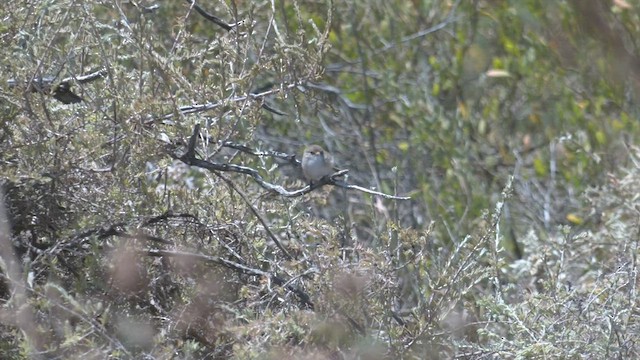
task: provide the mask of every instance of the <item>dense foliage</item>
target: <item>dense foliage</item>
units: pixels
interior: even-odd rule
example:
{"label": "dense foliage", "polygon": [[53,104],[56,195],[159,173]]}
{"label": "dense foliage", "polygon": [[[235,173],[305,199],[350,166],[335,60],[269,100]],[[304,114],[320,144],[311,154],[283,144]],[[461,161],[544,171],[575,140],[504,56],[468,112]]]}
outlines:
{"label": "dense foliage", "polygon": [[[0,358],[7,358],[181,358],[419,359],[430,358],[640,358],[638,286],[640,150],[636,145],[640,112],[640,2],[628,0],[318,1],[74,1],[18,0],[0,6],[0,178],[4,207],[0,206]],[[391,199],[333,185],[307,188],[299,167],[303,147],[316,143],[327,149],[348,172],[345,182],[412,199]]]}

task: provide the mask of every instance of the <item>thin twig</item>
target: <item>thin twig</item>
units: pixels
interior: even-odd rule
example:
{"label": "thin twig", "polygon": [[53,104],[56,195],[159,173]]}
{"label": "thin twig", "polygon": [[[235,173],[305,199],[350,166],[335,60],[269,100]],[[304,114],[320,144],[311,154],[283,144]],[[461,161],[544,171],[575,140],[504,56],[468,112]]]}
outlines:
{"label": "thin twig", "polygon": [[258,211],[251,203],[248,199],[246,195],[229,179],[220,173],[216,173],[218,177],[219,177],[229,185],[234,191],[240,195],[240,196],[245,202],[249,207],[251,211],[258,219],[265,229],[265,230],[269,236],[276,245],[284,254],[291,261],[293,258],[289,253],[282,245],[280,241],[277,237],[271,230],[267,222],[261,215]]}
{"label": "thin twig", "polygon": [[[256,100],[260,100],[265,97],[271,95],[276,94],[282,91],[292,89],[300,84],[296,82],[256,94],[252,93],[247,95],[237,96],[227,99],[210,103],[181,106],[176,109],[179,114],[184,115],[199,113],[212,110],[232,103],[242,102],[251,99]],[[148,120],[145,121],[145,126],[155,122],[160,122],[172,119],[177,115],[173,112],[157,117],[150,116]]]}
{"label": "thin twig", "polygon": [[313,310],[314,309],[314,305],[308,294],[299,288],[288,283],[288,281],[281,277],[266,271],[254,268],[219,257],[200,254],[177,251],[157,250],[154,249],[143,252],[150,256],[159,257],[167,257],[188,258],[215,264],[220,265],[240,273],[255,276],[261,276],[269,279],[278,286],[282,286],[288,290],[294,293],[305,306]]}
{"label": "thin twig", "polygon": [[326,183],[337,186],[342,188],[355,190],[383,197],[384,198],[398,200],[410,200],[411,197],[400,196],[387,194],[380,192],[368,189],[357,185],[349,184],[343,181],[334,179],[332,178],[337,175],[333,174],[335,175],[331,175],[330,180]]}
{"label": "thin twig", "polygon": [[222,146],[240,151],[252,155],[261,157],[266,156],[277,158],[288,161],[288,162],[295,163],[299,166],[301,165],[301,162],[294,157],[296,157],[295,153],[294,155],[271,150],[261,151],[256,150],[245,145],[240,144],[229,141],[227,141],[222,144]]}

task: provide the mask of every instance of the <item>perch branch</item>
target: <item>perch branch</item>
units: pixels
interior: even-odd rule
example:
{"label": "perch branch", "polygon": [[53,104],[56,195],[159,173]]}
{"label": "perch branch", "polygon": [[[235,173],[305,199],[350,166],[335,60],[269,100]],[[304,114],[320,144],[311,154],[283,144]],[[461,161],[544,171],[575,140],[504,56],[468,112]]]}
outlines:
{"label": "perch branch", "polygon": [[[181,161],[188,165],[206,169],[212,172],[233,172],[240,173],[251,176],[260,186],[269,191],[287,197],[298,197],[310,192],[315,189],[327,184],[334,185],[342,188],[360,191],[374,195],[381,196],[388,199],[401,200],[408,200],[411,198],[387,194],[357,186],[340,180],[335,179],[346,174],[349,170],[342,170],[321,179],[317,182],[309,186],[294,191],[290,191],[281,186],[267,182],[259,173],[259,171],[250,167],[228,163],[217,163],[199,159],[196,156],[195,145],[200,132],[200,125],[197,123],[190,138],[188,148],[184,155],[180,156],[170,154],[173,158]],[[242,151],[260,156],[265,155],[264,153],[253,150],[245,146],[232,143],[225,143],[234,148],[238,148]],[[288,155],[276,152],[265,153],[273,156],[275,153],[279,157],[287,159],[292,159],[296,162],[294,155]]]}

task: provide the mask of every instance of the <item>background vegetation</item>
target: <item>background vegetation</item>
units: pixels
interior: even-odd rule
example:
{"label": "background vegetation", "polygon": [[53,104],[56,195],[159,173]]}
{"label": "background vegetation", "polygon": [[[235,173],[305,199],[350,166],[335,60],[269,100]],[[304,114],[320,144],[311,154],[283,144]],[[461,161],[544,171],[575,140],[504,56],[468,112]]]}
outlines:
{"label": "background vegetation", "polygon": [[[640,358],[638,284],[639,164],[640,4],[637,0],[265,1],[129,1],[19,0],[0,7],[0,165],[5,208],[0,213],[0,251],[3,273],[0,285],[0,356],[4,359],[43,358],[248,359],[252,358],[381,359]],[[410,201],[391,200],[330,186],[283,195],[305,187],[297,162],[305,145],[316,143],[326,147],[349,173],[347,182],[393,194],[412,196]],[[27,84],[54,75],[52,94],[69,84],[83,102],[67,105]],[[77,81],[79,76],[101,70],[104,76],[89,82]]]}

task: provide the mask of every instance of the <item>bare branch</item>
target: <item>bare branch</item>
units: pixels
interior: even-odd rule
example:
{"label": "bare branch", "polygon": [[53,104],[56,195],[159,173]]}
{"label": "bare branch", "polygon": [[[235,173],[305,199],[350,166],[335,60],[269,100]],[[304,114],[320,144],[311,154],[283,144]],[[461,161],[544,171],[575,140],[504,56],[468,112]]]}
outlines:
{"label": "bare branch", "polygon": [[342,188],[356,190],[374,195],[380,196],[388,199],[401,200],[410,200],[412,197],[406,197],[394,195],[387,194],[380,192],[368,189],[357,185],[349,184],[343,181],[333,179],[338,173],[330,176],[330,180],[328,183]]}
{"label": "bare branch", "polygon": [[216,16],[211,14],[206,11],[195,2],[196,1],[186,0],[186,2],[190,4],[196,11],[206,19],[212,22],[221,27],[227,31],[231,31],[235,27],[241,23],[232,24],[232,25],[225,22],[221,19]]}
{"label": "bare branch", "polygon": [[436,32],[443,29],[448,25],[458,20],[453,16],[454,14],[455,6],[444,21],[431,27],[417,32],[411,35],[402,38],[399,43],[391,43],[375,51],[375,55],[376,54],[387,51],[394,48],[400,44],[406,43],[425,36]]}
{"label": "bare branch", "polygon": [[145,252],[147,255],[157,257],[165,257],[186,258],[220,265],[240,273],[255,276],[261,276],[269,279],[278,286],[282,286],[296,295],[303,305],[310,309],[314,310],[314,305],[308,294],[299,288],[290,284],[288,281],[281,277],[266,271],[254,268],[219,257],[200,254],[177,251],[158,250],[154,249]]}
{"label": "bare branch", "polygon": [[[263,108],[268,111],[281,116],[285,116],[289,114],[275,108],[266,102],[266,99],[263,99],[262,108]],[[272,89],[275,85],[272,83],[268,83],[264,85],[259,87],[251,92],[253,94],[258,94],[265,91]]]}
{"label": "bare branch", "polygon": [[277,109],[276,109],[267,103],[263,101],[262,108],[268,111],[281,116],[285,116],[288,115],[288,114]]}
{"label": "bare branch", "polygon": [[277,237],[271,230],[267,222],[261,215],[258,211],[251,203],[248,199],[244,192],[239,189],[231,180],[221,174],[217,174],[220,178],[224,180],[236,193],[238,193],[243,200],[249,207],[251,211],[257,218],[263,226],[265,230],[269,236],[276,245],[290,261],[294,258],[289,254],[289,253],[282,245],[280,241]]}
{"label": "bare branch", "polygon": [[308,187],[293,191],[289,191],[280,185],[272,184],[264,180],[257,170],[250,167],[227,163],[215,163],[195,158],[178,157],[174,156],[174,158],[180,160],[189,165],[209,170],[213,172],[217,171],[228,172],[235,172],[245,174],[251,176],[260,186],[269,191],[287,197],[296,197],[304,195],[312,190]]}
{"label": "bare branch", "polygon": [[251,155],[258,156],[267,156],[282,159],[301,166],[301,162],[295,158],[295,154],[293,155],[285,153],[270,150],[264,151],[259,151],[251,148],[245,145],[240,144],[228,141],[227,141],[222,144],[223,147],[231,148]]}
{"label": "bare branch", "polygon": [[321,91],[332,94],[335,96],[350,109],[359,110],[367,110],[367,105],[357,104],[353,102],[344,95],[342,90],[334,86],[322,83],[308,82],[304,84],[304,86]]}
{"label": "bare branch", "polygon": [[107,71],[105,67],[101,69],[96,71],[92,73],[86,75],[75,77],[69,77],[62,80],[62,82],[70,82],[74,80],[79,83],[82,84],[88,83],[100,78],[101,78],[107,75]]}
{"label": "bare branch", "polygon": [[[251,176],[260,186],[269,191],[287,197],[296,197],[301,196],[327,184],[334,185],[342,188],[361,191],[369,194],[381,196],[388,199],[401,200],[408,200],[411,198],[387,194],[368,189],[355,185],[349,184],[336,178],[344,175],[350,170],[341,170],[329,176],[326,176],[313,184],[304,188],[294,191],[290,191],[281,186],[267,182],[259,173],[259,171],[250,167],[228,163],[216,163],[196,158],[195,147],[200,128],[199,124],[195,126],[189,142],[189,146],[185,154],[181,156],[171,154],[172,157],[181,161],[188,165],[206,169],[212,172],[235,172],[245,174]],[[266,154],[283,158],[296,162],[295,155],[291,155],[275,152],[259,152],[246,146],[229,142],[225,142],[222,146],[228,146],[253,155],[262,156]]]}
{"label": "bare branch", "polygon": [[77,103],[81,102],[83,98],[72,92],[71,87],[75,81],[80,84],[88,83],[96,80],[96,79],[104,77],[107,73],[106,69],[102,67],[102,69],[86,75],[75,77],[68,77],[57,82],[55,76],[46,76],[34,78],[29,82],[22,82],[15,79],[11,79],[7,80],[8,88],[14,88],[18,87],[23,83],[29,92],[37,92],[45,94],[52,94],[55,99],[65,104]]}
{"label": "bare branch", "polygon": [[[227,99],[210,103],[181,106],[176,110],[183,115],[187,115],[209,111],[228,104],[246,101],[250,99],[256,100],[260,100],[265,97],[271,95],[276,94],[282,91],[291,89],[299,85],[299,83],[295,82],[284,86],[259,93],[251,93],[247,95],[237,96]],[[171,119],[176,116],[174,112],[158,117],[151,116],[144,124],[148,125],[155,122],[162,122]]]}

